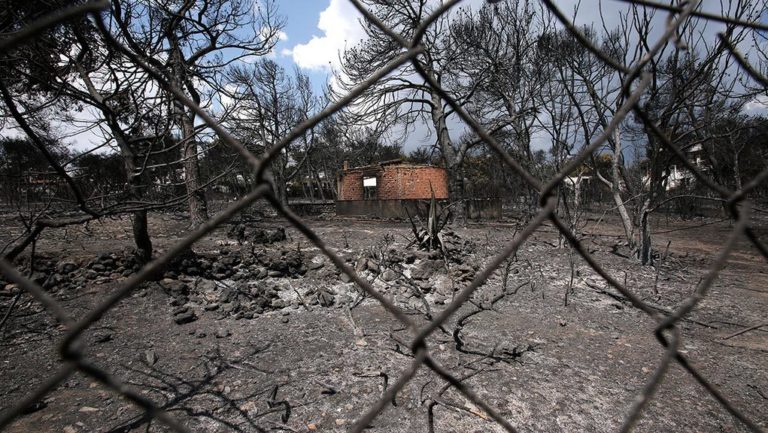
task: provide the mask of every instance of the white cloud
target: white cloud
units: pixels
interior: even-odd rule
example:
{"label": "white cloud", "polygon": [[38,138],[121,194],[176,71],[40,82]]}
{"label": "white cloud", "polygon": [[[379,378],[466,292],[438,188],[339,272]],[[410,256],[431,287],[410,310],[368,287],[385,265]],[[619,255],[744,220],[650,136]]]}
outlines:
{"label": "white cloud", "polygon": [[318,28],[323,32],[323,36],[313,36],[311,40],[304,44],[298,44],[290,50],[284,50],[284,53],[292,55],[294,62],[301,68],[320,70],[327,70],[338,66],[340,51],[364,38],[364,31],[359,21],[360,14],[348,0],[330,0],[329,6],[319,14]]}
{"label": "white cloud", "polygon": [[743,111],[749,115],[763,115],[768,113],[768,95],[758,95],[757,97],[745,104]]}

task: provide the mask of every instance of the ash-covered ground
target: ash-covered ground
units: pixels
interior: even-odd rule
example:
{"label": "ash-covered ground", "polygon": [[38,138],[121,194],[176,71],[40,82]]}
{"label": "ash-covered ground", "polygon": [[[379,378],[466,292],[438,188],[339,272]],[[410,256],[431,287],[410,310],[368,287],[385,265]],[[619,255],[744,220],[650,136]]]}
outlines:
{"label": "ash-covered ground", "polygon": [[[192,431],[214,432],[311,431],[346,431],[396,381],[413,360],[409,345],[413,334],[338,270],[319,250],[281,219],[266,218],[225,225],[173,262],[163,274],[139,288],[85,332],[86,357],[158,405]],[[502,265],[458,312],[427,339],[433,357],[521,432],[616,432],[662,357],[663,349],[653,334],[655,321],[634,308],[567,247],[560,247],[555,229],[545,225]],[[513,220],[448,227],[442,234],[446,253],[416,250],[409,223],[326,218],[309,221],[321,238],[380,293],[422,325],[438,314],[513,237],[524,224]],[[743,239],[711,291],[695,311],[681,322],[682,350],[694,367],[742,412],[765,430],[768,422],[768,327],[737,333],[766,321],[768,306],[768,265]],[[667,314],[691,294],[729,232],[728,222],[664,221],[655,228],[659,255],[657,267],[643,267],[628,257],[617,223],[595,218],[581,229],[582,241],[600,264],[661,314]],[[37,246],[32,276],[75,317],[82,317],[140,268],[131,257],[130,221],[117,219],[74,228],[47,231]],[[169,430],[122,397],[79,372],[15,420],[8,431],[116,432]],[[58,344],[66,329],[28,295],[23,293],[0,332],[0,412],[5,412],[59,368]],[[424,366],[367,429],[379,432],[503,432],[481,409]],[[639,431],[748,432],[680,366],[673,365],[635,430]],[[159,255],[188,232],[184,218],[159,214],[151,219],[151,232]],[[21,289],[0,281],[0,311],[4,315]],[[10,216],[3,221],[9,241],[18,229]],[[29,255],[18,259],[18,268],[29,270]]]}

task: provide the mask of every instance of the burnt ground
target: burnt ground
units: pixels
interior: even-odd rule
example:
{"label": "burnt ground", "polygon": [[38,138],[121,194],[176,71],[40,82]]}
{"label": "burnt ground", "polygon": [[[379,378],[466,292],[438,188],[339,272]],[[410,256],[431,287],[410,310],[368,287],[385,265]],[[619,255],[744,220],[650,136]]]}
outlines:
{"label": "burnt ground", "polygon": [[[155,281],[146,283],[85,332],[86,357],[168,411],[194,432],[346,431],[412,361],[407,345],[410,334],[375,301],[364,296],[286,222],[270,218],[222,227]],[[664,352],[653,336],[654,322],[619,297],[576,255],[572,271],[569,249],[558,247],[554,228],[545,225],[429,341],[433,356],[522,432],[616,431]],[[408,223],[325,219],[310,221],[322,238],[418,324],[437,312],[516,231],[516,221],[463,226],[447,237],[451,258],[447,266],[436,255],[405,248],[411,236]],[[738,331],[765,322],[768,309],[768,265],[743,239],[708,296],[682,324],[682,349],[695,367],[757,425],[768,429],[768,326],[732,337]],[[617,223],[595,215],[583,228],[585,244],[610,273],[661,311],[674,308],[689,294],[706,271],[730,230],[728,222],[660,220],[655,240],[662,250],[670,240],[669,252],[657,270],[628,260]],[[75,317],[80,317],[119,286],[136,268],[128,257],[130,221],[117,219],[64,230],[50,230],[38,244],[34,277]],[[78,373],[11,424],[6,431],[122,432],[168,430],[117,394]],[[60,366],[57,345],[65,329],[25,293],[0,332],[0,414],[45,379]],[[368,429],[379,432],[503,432],[484,413],[424,367]],[[746,430],[679,366],[673,365],[635,430],[640,431],[740,432]],[[161,253],[187,232],[186,221],[178,215],[156,215],[150,222],[157,251]],[[3,282],[0,286],[0,312],[5,313],[19,289]],[[3,221],[3,245],[17,229],[10,216]],[[567,307],[563,302],[573,274]],[[22,258],[18,266],[28,268],[28,258]],[[757,231],[765,239],[765,225]]]}

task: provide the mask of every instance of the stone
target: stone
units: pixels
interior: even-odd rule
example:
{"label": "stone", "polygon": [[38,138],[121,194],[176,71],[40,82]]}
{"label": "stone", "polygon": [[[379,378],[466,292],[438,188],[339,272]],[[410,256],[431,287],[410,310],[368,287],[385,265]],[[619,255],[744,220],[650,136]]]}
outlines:
{"label": "stone", "polygon": [[379,274],[380,270],[379,264],[374,261],[369,259],[367,263],[367,269],[374,273]]}
{"label": "stone", "polygon": [[279,298],[275,299],[273,299],[271,303],[271,307],[275,309],[280,309],[285,308],[285,301]]}
{"label": "stone", "polygon": [[354,300],[352,297],[346,294],[342,294],[338,296],[336,296],[336,304],[340,306],[342,306],[351,304]]}
{"label": "stone", "polygon": [[187,303],[188,299],[182,296],[177,296],[172,299],[169,304],[171,306],[178,307],[183,305]]}
{"label": "stone", "polygon": [[278,270],[271,270],[268,272],[268,276],[274,278],[279,278],[284,276],[284,274],[282,271]]}
{"label": "stone", "polygon": [[315,259],[314,259],[308,263],[307,268],[310,270],[317,270],[323,268],[325,264],[321,261],[315,261]]}
{"label": "stone", "polygon": [[180,314],[176,315],[174,318],[175,323],[176,323],[180,325],[189,323],[193,322],[197,320],[197,317],[194,312],[190,311]]}
{"label": "stone", "polygon": [[387,282],[391,282],[397,280],[399,276],[398,273],[391,269],[388,269],[382,273],[380,278],[384,281]]}
{"label": "stone", "polygon": [[413,268],[411,271],[411,278],[419,280],[425,280],[429,278],[441,269],[442,269],[443,265],[440,261],[434,260],[424,260]]}
{"label": "stone", "polygon": [[41,286],[45,289],[50,289],[60,284],[61,280],[61,278],[59,274],[54,273],[49,276]]}
{"label": "stone", "polygon": [[250,235],[251,241],[255,243],[268,244],[279,242],[287,239],[286,233],[284,228],[278,228],[273,230],[265,229],[257,229],[253,231]]}
{"label": "stone", "polygon": [[355,271],[359,273],[360,273],[367,269],[368,264],[368,260],[365,258],[361,258],[356,262],[355,267]]}
{"label": "stone", "polygon": [[156,353],[152,350],[147,350],[145,353],[145,359],[148,365],[152,366],[153,365],[158,361],[158,357]]}
{"label": "stone", "polygon": [[20,290],[17,284],[13,283],[9,284],[6,284],[3,289],[2,291],[2,295],[5,296],[15,296],[18,292],[19,294]]}
{"label": "stone", "polygon": [[225,338],[231,336],[231,331],[228,329],[218,329],[215,334],[216,338]]}
{"label": "stone", "polygon": [[333,305],[335,301],[335,296],[330,292],[325,290],[321,290],[317,295],[318,302],[321,306],[325,307],[329,307]]}
{"label": "stone", "polygon": [[99,343],[104,343],[112,340],[113,338],[113,334],[111,331],[107,330],[101,330],[103,331],[99,331],[94,334],[94,342]]}
{"label": "stone", "polygon": [[262,279],[268,276],[268,272],[270,272],[264,267],[258,267],[256,271],[255,272],[255,277],[258,279]]}
{"label": "stone", "polygon": [[196,288],[201,291],[214,291],[218,288],[215,282],[211,280],[203,279],[198,279],[196,283]]}
{"label": "stone", "polygon": [[160,281],[160,285],[167,290],[172,293],[177,294],[185,294],[189,292],[187,284],[183,282],[176,279],[169,278],[165,278]]}
{"label": "stone", "polygon": [[77,264],[72,261],[63,261],[58,263],[57,268],[57,272],[64,274],[66,274],[70,273],[74,271],[78,268]]}
{"label": "stone", "polygon": [[45,282],[48,277],[45,273],[41,272],[35,272],[31,275],[30,279],[36,283],[41,285]]}
{"label": "stone", "polygon": [[349,283],[353,280],[345,273],[342,273],[340,276],[340,280],[344,283]]}
{"label": "stone", "polygon": [[177,315],[185,313],[189,311],[189,307],[187,306],[181,306],[179,307],[174,309],[172,312],[173,315]]}

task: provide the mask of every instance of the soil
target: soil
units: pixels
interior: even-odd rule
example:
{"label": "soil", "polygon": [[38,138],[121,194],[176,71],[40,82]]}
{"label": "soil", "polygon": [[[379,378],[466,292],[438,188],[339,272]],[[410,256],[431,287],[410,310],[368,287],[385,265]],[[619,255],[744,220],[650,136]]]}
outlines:
{"label": "soil", "polygon": [[[222,226],[155,280],[144,284],[87,330],[83,338],[87,358],[162,408],[191,432],[347,431],[413,361],[408,345],[411,334],[376,302],[347,281],[318,250],[282,219],[261,218]],[[664,353],[654,334],[654,321],[631,306],[567,248],[558,248],[558,233],[546,224],[427,342],[435,358],[521,432],[616,432]],[[450,260],[410,248],[411,226],[403,222],[348,220],[323,217],[309,221],[321,238],[418,324],[426,324],[523,225],[517,221],[471,224],[446,233]],[[743,238],[706,299],[681,324],[682,350],[698,371],[744,414],[765,431],[768,426],[768,326],[732,335],[765,322],[768,302],[768,264]],[[657,267],[641,266],[628,256],[617,221],[594,215],[581,227],[583,242],[607,271],[661,311],[673,309],[691,294],[729,233],[729,222],[661,220],[656,227]],[[35,276],[73,317],[81,317],[119,287],[136,268],[130,259],[130,221],[118,219],[46,232],[36,246]],[[10,432],[54,431],[81,432],[169,431],[120,395],[78,372],[6,428]],[[0,332],[0,417],[62,365],[56,347],[66,329],[24,292]],[[380,432],[503,432],[488,415],[424,366],[366,430]],[[711,397],[686,371],[674,363],[638,424],[635,431],[743,432],[748,430]],[[157,255],[167,250],[189,230],[183,215],[154,215],[150,222]],[[0,313],[4,316],[20,289],[0,280]],[[2,222],[0,246],[20,231],[9,214]],[[19,269],[29,269],[29,256],[18,259]],[[764,240],[768,235],[765,224],[756,230]]]}

